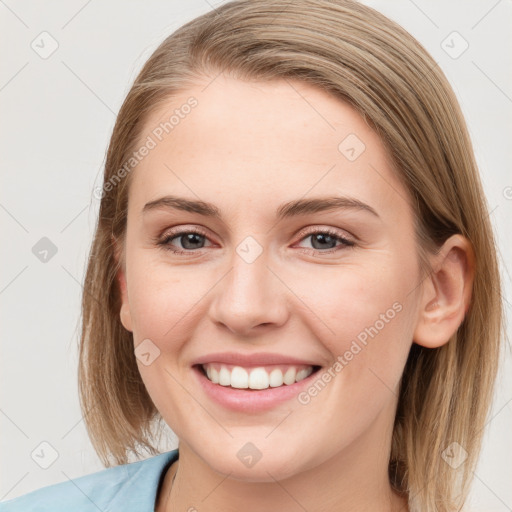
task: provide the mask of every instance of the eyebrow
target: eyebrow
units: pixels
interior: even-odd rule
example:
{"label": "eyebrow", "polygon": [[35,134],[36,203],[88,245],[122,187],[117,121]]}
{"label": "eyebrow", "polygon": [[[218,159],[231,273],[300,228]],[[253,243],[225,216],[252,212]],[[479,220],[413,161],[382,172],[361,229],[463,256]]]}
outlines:
{"label": "eyebrow", "polygon": [[[276,209],[276,216],[278,220],[307,214],[333,210],[338,209],[354,209],[368,212],[379,218],[377,211],[369,205],[355,198],[340,196],[332,196],[328,197],[323,197],[293,200],[283,204]],[[198,200],[192,200],[170,195],[167,195],[147,203],[143,208],[142,213],[144,214],[150,211],[158,209],[176,209],[222,220],[222,216],[221,212],[214,204]]]}

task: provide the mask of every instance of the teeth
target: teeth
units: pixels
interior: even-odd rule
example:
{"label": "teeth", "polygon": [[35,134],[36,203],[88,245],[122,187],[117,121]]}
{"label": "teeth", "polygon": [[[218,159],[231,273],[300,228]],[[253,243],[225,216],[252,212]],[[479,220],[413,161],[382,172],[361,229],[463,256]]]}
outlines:
{"label": "teeth", "polygon": [[283,374],[281,370],[279,369],[275,369],[270,372],[269,379],[269,383],[270,387],[278,387],[283,385]]}
{"label": "teeth", "polygon": [[296,369],[293,367],[291,367],[286,370],[286,372],[283,377],[284,384],[289,385],[293,384],[296,380],[295,381],[296,375]]}
{"label": "teeth", "polygon": [[246,369],[240,366],[236,366],[214,363],[209,363],[202,365],[209,380],[214,383],[239,389],[252,389],[257,390],[266,389],[270,387],[279,387],[283,385],[289,385],[307,378],[313,371],[313,366],[285,366],[272,368],[258,367]]}
{"label": "teeth", "polygon": [[224,386],[228,386],[231,385],[231,374],[228,369],[224,366],[220,368],[219,377],[219,384]]}
{"label": "teeth", "polygon": [[246,370],[241,367],[236,367],[232,369],[230,379],[231,387],[239,388],[241,389],[249,387],[249,376]]}
{"label": "teeth", "polygon": [[[269,375],[264,368],[255,368],[250,372],[247,387],[251,389],[265,389],[269,387],[269,382],[270,380]],[[232,380],[235,370],[233,368],[232,375]],[[243,372],[247,374],[247,371],[242,369]]]}

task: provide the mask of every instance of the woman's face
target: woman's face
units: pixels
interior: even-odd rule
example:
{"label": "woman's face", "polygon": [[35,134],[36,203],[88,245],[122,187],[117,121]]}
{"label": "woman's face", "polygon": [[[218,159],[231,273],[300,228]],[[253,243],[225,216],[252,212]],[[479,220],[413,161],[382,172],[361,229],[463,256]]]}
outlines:
{"label": "woman's face", "polygon": [[314,87],[298,81],[244,82],[220,75],[176,96],[150,118],[142,137],[147,149],[133,174],[129,200],[124,272],[119,276],[123,292],[122,322],[133,334],[140,374],[156,407],[180,440],[180,449],[188,449],[200,462],[237,479],[255,481],[281,479],[339,457],[367,457],[369,465],[380,454],[387,458],[401,374],[411,345],[418,317],[420,272],[414,233],[414,219],[405,190],[396,177],[381,140],[351,106]]}

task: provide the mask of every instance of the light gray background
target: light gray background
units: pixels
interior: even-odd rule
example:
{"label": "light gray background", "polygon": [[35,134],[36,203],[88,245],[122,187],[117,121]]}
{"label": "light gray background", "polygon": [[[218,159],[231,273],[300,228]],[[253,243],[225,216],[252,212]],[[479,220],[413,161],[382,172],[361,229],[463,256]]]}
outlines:
{"label": "light gray background", "polygon": [[[13,498],[37,488],[103,469],[87,437],[78,402],[76,375],[81,286],[99,204],[91,192],[101,184],[102,165],[115,116],[138,70],[161,40],[185,22],[223,2],[190,1],[48,1],[36,2],[0,0],[1,71],[0,78],[2,185],[0,192],[0,216],[2,228],[2,260],[0,281],[1,341],[1,395],[0,399],[1,457],[0,500]],[[405,0],[365,2],[401,24],[427,48],[452,83],[466,117],[472,137],[500,247],[506,311],[510,320],[511,250],[510,221],[512,217],[511,134],[512,93],[511,64],[512,1],[508,0],[450,1]],[[510,344],[508,340],[494,402],[467,510],[512,511],[512,364]],[[50,238],[58,252],[44,264],[31,250],[42,237]],[[51,50],[52,38],[59,43],[55,53],[44,59],[30,45],[34,45],[40,53]],[[161,445],[162,451],[176,447],[176,439],[169,430],[168,441]],[[59,458],[46,470],[39,466],[50,463],[53,451],[41,442],[50,443]],[[457,58],[465,42],[452,32],[457,31],[470,46]],[[51,36],[39,36],[46,30]]]}

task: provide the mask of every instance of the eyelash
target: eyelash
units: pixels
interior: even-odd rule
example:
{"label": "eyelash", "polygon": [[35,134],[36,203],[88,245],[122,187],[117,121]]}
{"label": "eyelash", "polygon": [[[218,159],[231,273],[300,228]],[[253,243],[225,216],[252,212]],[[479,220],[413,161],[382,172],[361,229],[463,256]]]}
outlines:
{"label": "eyelash", "polygon": [[[179,230],[169,232],[162,240],[156,239],[157,245],[163,249],[178,255],[183,254],[192,254],[197,252],[202,249],[194,250],[181,250],[171,248],[170,242],[182,235],[193,233],[208,238],[206,233],[196,228],[189,228],[185,229]],[[328,228],[324,229],[320,229],[312,229],[302,234],[300,241],[302,241],[312,235],[319,234],[325,234],[341,242],[341,247],[348,248],[353,247],[355,243],[342,236],[337,232]],[[340,247],[327,250],[301,248],[302,252],[311,253],[329,254],[340,251]]]}

